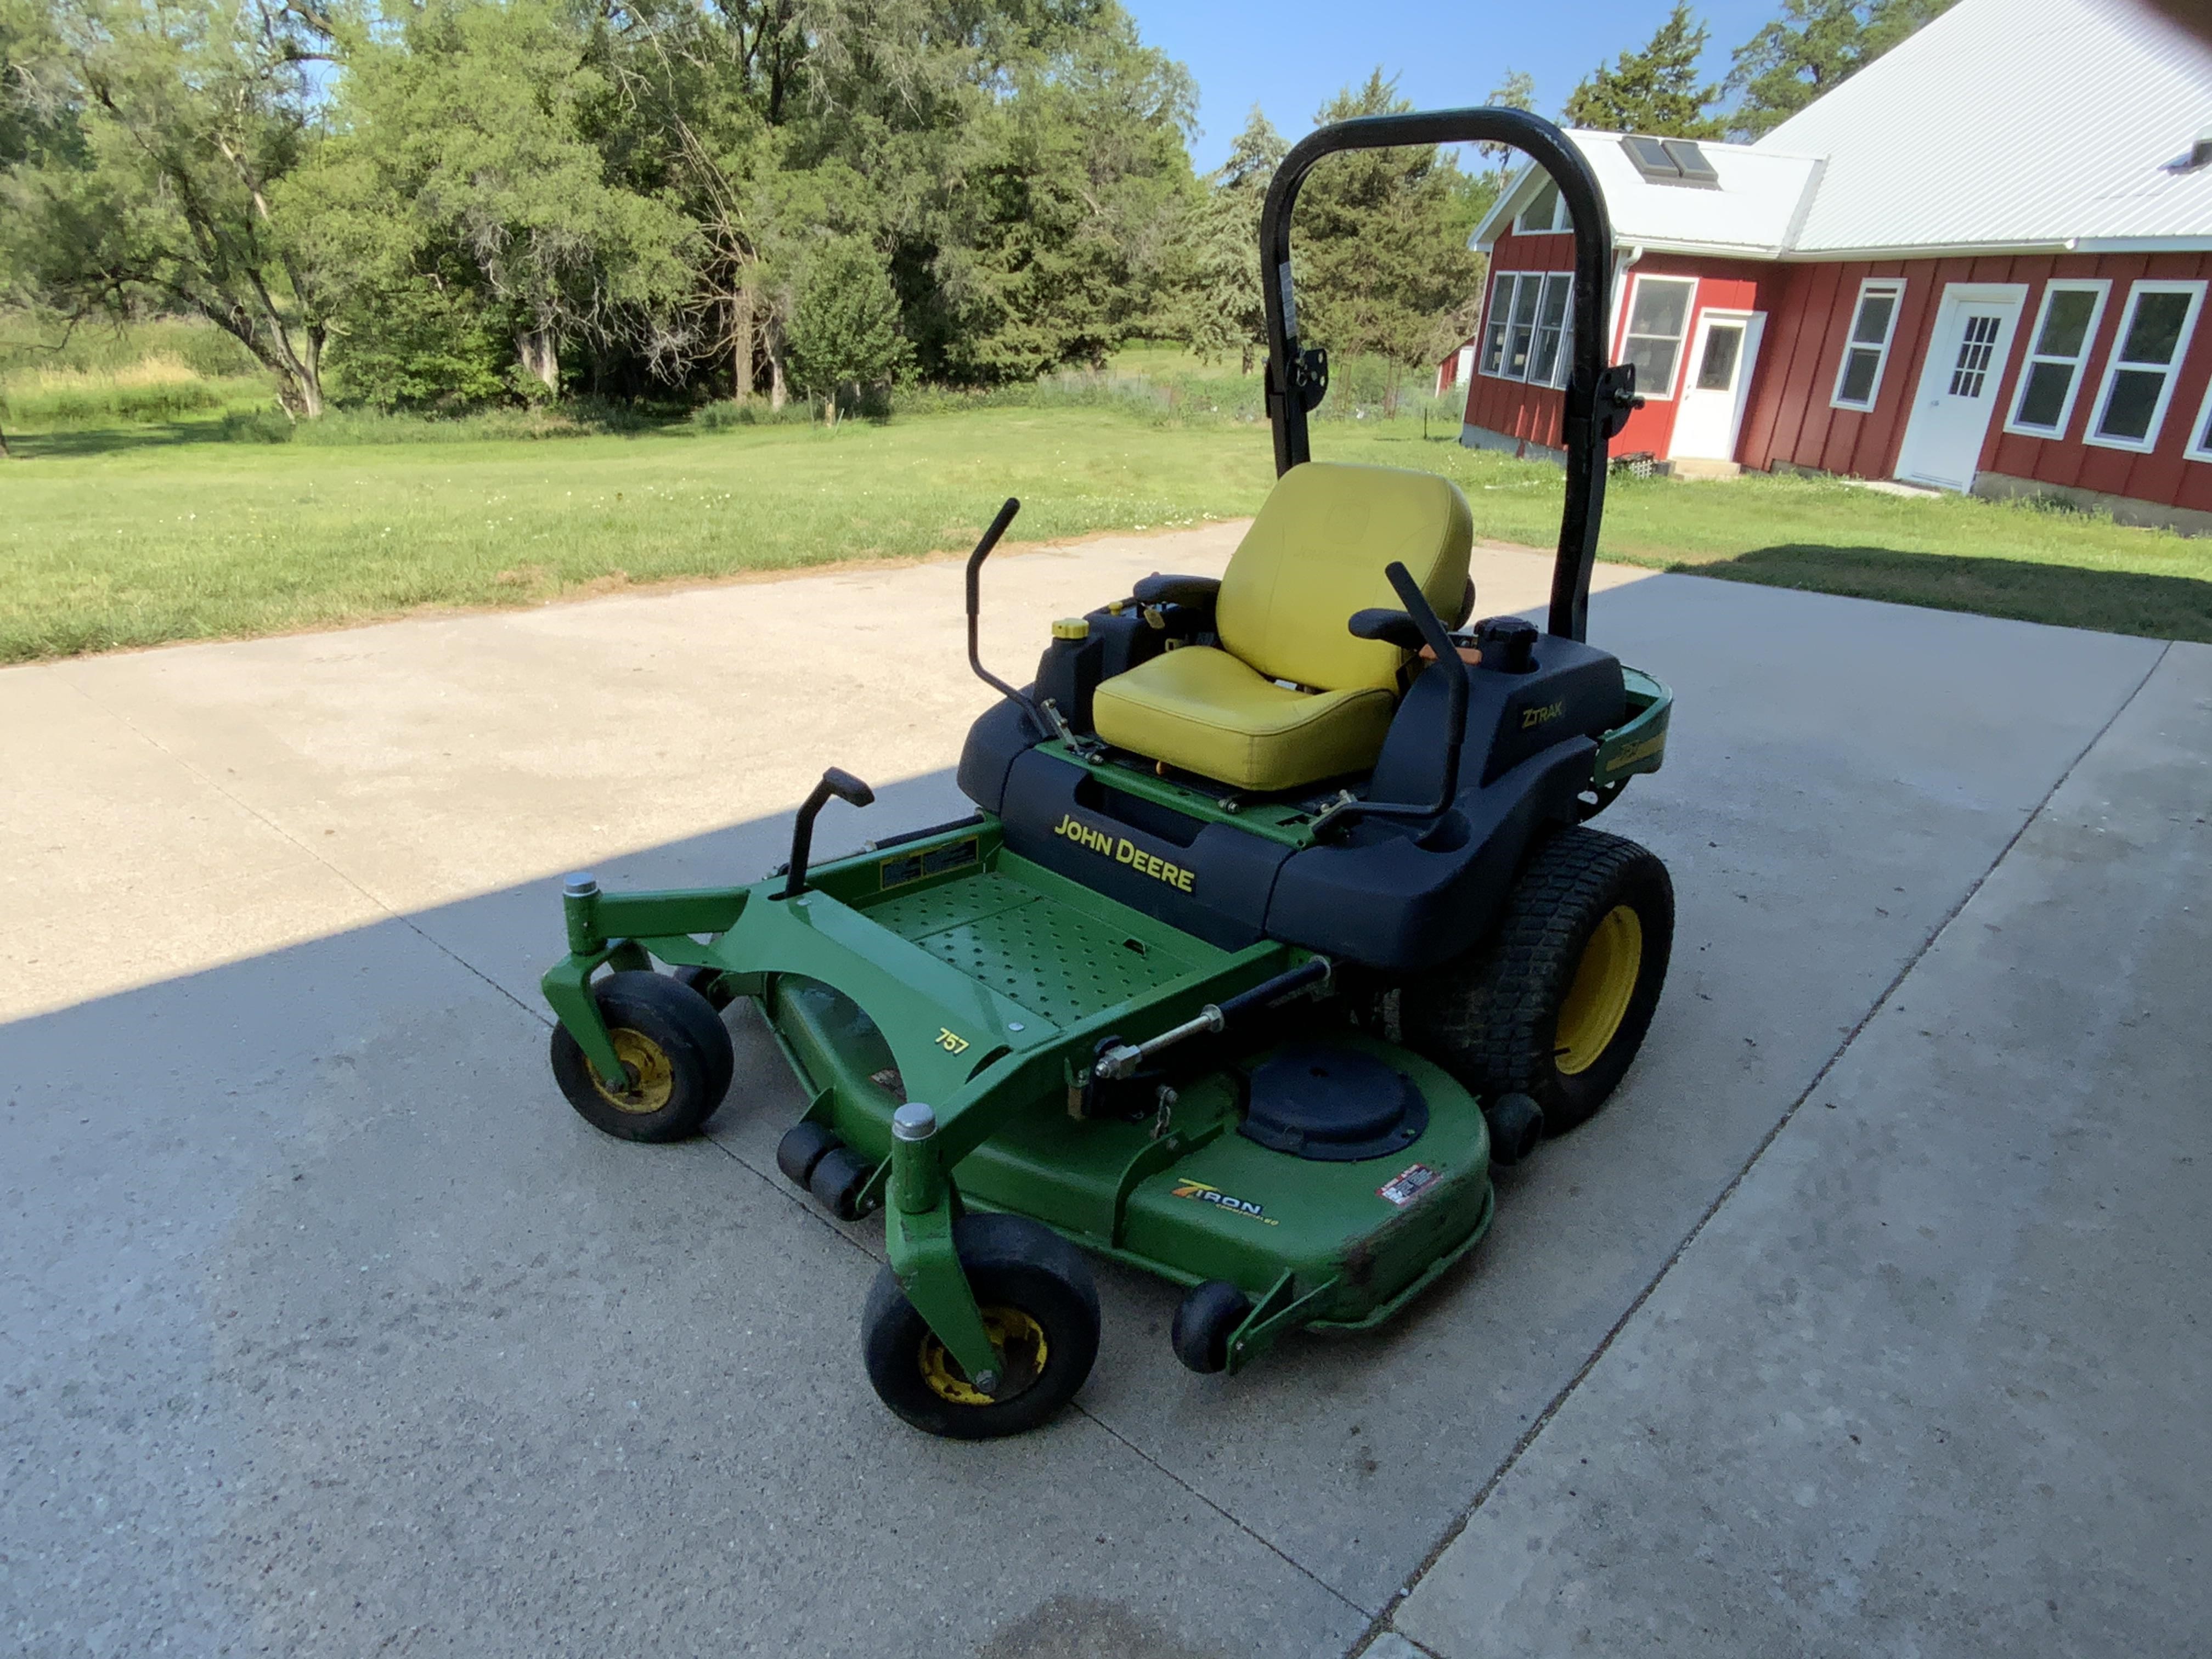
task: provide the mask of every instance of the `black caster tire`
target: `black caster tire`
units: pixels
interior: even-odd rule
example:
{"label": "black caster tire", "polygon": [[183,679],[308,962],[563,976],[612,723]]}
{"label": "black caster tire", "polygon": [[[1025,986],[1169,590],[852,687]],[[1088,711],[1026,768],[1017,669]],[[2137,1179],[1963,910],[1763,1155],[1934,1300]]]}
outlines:
{"label": "black caster tire", "polygon": [[814,1163],[806,1182],[809,1192],[829,1212],[841,1220],[854,1220],[860,1214],[860,1196],[873,1173],[873,1168],[841,1144],[827,1149]]}
{"label": "black caster tire", "polygon": [[1658,856],[1630,840],[1585,827],[1565,830],[1539,846],[1525,864],[1490,940],[1459,962],[1404,988],[1400,1004],[1401,1032],[1409,1045],[1443,1065],[1482,1100],[1525,1094],[1541,1109],[1547,1134],[1576,1128],[1597,1111],[1626,1073],[1646,1033],[1663,987],[1674,932],[1674,904],[1670,877]]}
{"label": "black caster tire", "polygon": [[1190,1289],[1178,1306],[1170,1329],[1171,1347],[1179,1361],[1193,1372],[1207,1375],[1221,1372],[1227,1365],[1230,1340],[1252,1311],[1251,1300],[1236,1285],[1224,1280],[1209,1280]]}
{"label": "black caster tire", "polygon": [[1516,1093],[1504,1095],[1482,1109],[1489,1136],[1491,1164],[1498,1167],[1510,1167],[1534,1154],[1546,1133],[1546,1119],[1543,1111],[1529,1096]]}
{"label": "black caster tire", "polygon": [[810,1190],[811,1176],[824,1155],[842,1144],[834,1134],[819,1124],[802,1121],[786,1132],[780,1139],[776,1152],[777,1165],[783,1175],[797,1187]]}
{"label": "black caster tire", "polygon": [[697,992],[659,974],[641,970],[614,973],[593,986],[592,994],[630,1075],[629,1089],[612,1090],[599,1078],[566,1027],[556,1024],[551,1037],[550,1060],[556,1079],[572,1106],[595,1127],[620,1139],[657,1143],[683,1139],[696,1134],[721,1103],[734,1073],[734,1047],[719,1017]]}
{"label": "black caster tire", "polygon": [[722,987],[725,976],[722,969],[687,964],[675,969],[671,977],[698,993],[717,1013],[727,1008],[736,999]]}
{"label": "black caster tire", "polygon": [[1048,1420],[1080,1389],[1095,1363],[1101,1327],[1097,1296],[1088,1265],[1074,1248],[1043,1224],[1008,1214],[970,1214],[953,1223],[954,1248],[994,1340],[1006,1358],[1007,1374],[993,1396],[976,1391],[907,1298],[890,1267],[880,1270],[868,1296],[862,1322],[862,1354],[871,1384],[885,1406],[907,1423],[928,1433],[960,1440],[984,1440],[1024,1432]]}

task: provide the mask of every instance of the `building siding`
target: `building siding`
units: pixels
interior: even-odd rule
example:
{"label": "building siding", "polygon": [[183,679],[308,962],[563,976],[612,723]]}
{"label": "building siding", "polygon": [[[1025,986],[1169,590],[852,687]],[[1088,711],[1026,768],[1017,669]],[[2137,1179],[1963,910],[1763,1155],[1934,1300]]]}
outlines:
{"label": "building siding", "polygon": [[[2199,312],[2154,447],[2148,453],[2112,449],[2084,441],[2135,282],[2194,279],[2212,284],[2212,253],[2188,253],[1993,256],[1913,260],[1776,263],[1647,254],[1620,284],[1610,349],[1615,362],[1623,356],[1626,303],[1635,274],[1692,276],[1699,282],[1683,349],[1689,352],[1701,314],[1711,308],[1764,312],[1765,325],[1736,454],[1747,468],[1799,467],[1842,476],[1887,477],[1894,474],[1945,289],[1958,283],[2022,284],[2026,291],[1978,465],[1985,474],[2201,512],[2212,512],[2212,464],[2185,457],[2212,374],[2212,291]],[[2110,283],[2064,432],[2049,439],[2005,430],[2047,284],[2054,279],[2100,278]],[[1861,283],[1871,277],[1902,278],[1905,289],[1872,409],[1838,409],[1831,402]],[[1562,443],[1562,393],[1482,374],[1478,367],[1468,383],[1467,421],[1486,430],[1556,450]],[[1501,236],[1492,258],[1498,270],[1563,269],[1571,262],[1568,237]],[[1675,403],[1655,400],[1632,414],[1613,452],[1669,453]]]}

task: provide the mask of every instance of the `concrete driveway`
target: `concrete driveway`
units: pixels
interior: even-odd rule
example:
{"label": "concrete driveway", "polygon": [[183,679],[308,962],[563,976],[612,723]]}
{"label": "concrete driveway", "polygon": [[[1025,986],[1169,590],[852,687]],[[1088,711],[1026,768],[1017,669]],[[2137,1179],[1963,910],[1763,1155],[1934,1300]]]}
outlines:
{"label": "concrete driveway", "polygon": [[[879,805],[823,819],[832,848],[961,811],[949,769],[983,694],[961,665],[957,564],[937,562],[0,671],[0,853],[9,873],[0,1044],[0,1646],[31,1654],[981,1653],[990,1656],[1790,1652],[1941,1655],[2185,1651],[2206,1630],[2208,1289],[2205,987],[2212,981],[2212,651],[1671,576],[1607,572],[1592,636],[1678,688],[1674,750],[1607,820],[1669,860],[1682,909],[1672,978],[1642,1062],[1606,1114],[1504,1180],[1492,1241],[1391,1330],[1362,1340],[1295,1339],[1243,1378],[1193,1377],[1167,1352],[1168,1288],[1104,1266],[1105,1344],[1079,1409],[1024,1440],[953,1446],[906,1431],[868,1392],[854,1335],[881,1230],[830,1224],[774,1173],[773,1145],[800,1103],[761,1031],[736,1015],[740,1080],[706,1140],[669,1149],[615,1145],[583,1126],[550,1085],[535,976],[562,946],[553,875],[591,865],[609,884],[747,879],[781,858],[791,807],[827,763],[875,781]],[[1218,569],[1237,526],[1009,556],[987,574],[988,655],[1010,672],[1032,660],[1045,626],[1154,568]],[[1486,611],[1536,605],[1543,562],[1499,550],[1478,556]]]}

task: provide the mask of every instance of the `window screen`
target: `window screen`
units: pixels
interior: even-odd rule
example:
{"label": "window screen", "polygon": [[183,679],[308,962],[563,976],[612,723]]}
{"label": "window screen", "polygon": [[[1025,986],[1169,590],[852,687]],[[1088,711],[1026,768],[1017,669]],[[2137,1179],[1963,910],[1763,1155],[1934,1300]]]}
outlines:
{"label": "window screen", "polygon": [[1502,376],[1505,337],[1518,279],[1516,273],[1501,272],[1495,275],[1481,347],[1480,368],[1484,375]]}
{"label": "window screen", "polygon": [[2101,282],[2051,283],[2045,289],[2009,425],[2011,430],[2054,437],[2064,432],[2109,285]]}
{"label": "window screen", "polygon": [[2148,450],[2154,446],[2203,291],[2202,283],[2138,283],[2133,287],[2100,397],[2090,441],[2111,447]]}
{"label": "window screen", "polygon": [[1545,277],[1537,319],[1534,349],[1527,379],[1533,383],[1554,386],[1565,380],[1566,365],[1564,344],[1566,341],[1572,277],[1571,273],[1553,273]]}
{"label": "window screen", "polygon": [[1837,406],[1856,410],[1870,409],[1877,395],[1903,293],[1903,283],[1888,279],[1863,282],[1850,326],[1832,403]]}
{"label": "window screen", "polygon": [[1636,366],[1636,388],[1640,394],[1653,399],[1670,399],[1696,285],[1693,279],[1638,277],[1629,313],[1625,358]]}

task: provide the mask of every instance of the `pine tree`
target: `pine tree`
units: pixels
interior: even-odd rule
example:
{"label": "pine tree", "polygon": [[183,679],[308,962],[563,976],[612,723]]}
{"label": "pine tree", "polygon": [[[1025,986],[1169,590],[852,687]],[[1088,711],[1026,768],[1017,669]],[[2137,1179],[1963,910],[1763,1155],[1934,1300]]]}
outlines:
{"label": "pine tree", "polygon": [[1719,95],[1719,87],[1701,83],[1697,63],[1709,40],[1709,29],[1696,19],[1684,0],[1677,0],[1669,16],[1640,51],[1621,52],[1612,69],[1601,65],[1574,90],[1564,106],[1563,117],[1569,125],[1579,128],[1696,138],[1719,138],[1723,125],[1705,112]]}
{"label": "pine tree", "polygon": [[[1318,164],[1302,186],[1293,234],[1301,340],[1340,355],[1376,354],[1397,368],[1430,361],[1448,344],[1455,343],[1454,316],[1480,289],[1482,264],[1468,246],[1477,206],[1455,162],[1434,145],[1339,153]],[[1358,90],[1346,89],[1317,113],[1322,123],[1410,109],[1378,69]]]}
{"label": "pine tree", "polygon": [[898,332],[899,308],[885,266],[874,250],[858,239],[846,238],[830,242],[811,257],[799,286],[788,331],[787,350],[793,379],[802,392],[823,398],[829,424],[836,424],[839,393],[847,386],[878,385],[888,380],[911,361],[910,343]]}
{"label": "pine tree", "polygon": [[1202,191],[1189,215],[1190,235],[1186,252],[1188,264],[1175,332],[1204,360],[1237,353],[1243,374],[1251,374],[1255,356],[1266,339],[1259,271],[1258,226],[1266,193],[1288,145],[1255,105],[1222,167],[1202,181]]}
{"label": "pine tree", "polygon": [[1783,0],[1781,17],[1768,23],[1735,52],[1723,89],[1739,95],[1740,102],[1726,118],[1729,137],[1747,141],[1761,137],[1948,9],[1954,0]]}

